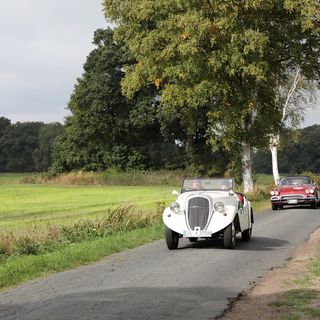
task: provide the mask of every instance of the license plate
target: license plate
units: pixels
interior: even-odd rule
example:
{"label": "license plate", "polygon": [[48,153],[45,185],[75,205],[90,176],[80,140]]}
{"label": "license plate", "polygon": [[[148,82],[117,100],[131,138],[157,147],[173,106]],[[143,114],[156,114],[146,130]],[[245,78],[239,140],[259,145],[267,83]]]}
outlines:
{"label": "license plate", "polygon": [[183,232],[183,236],[186,237],[211,237],[212,233],[211,231],[207,230],[196,230],[198,231],[190,230],[186,230]]}
{"label": "license plate", "polygon": [[299,202],[295,199],[290,199],[292,200],[288,200],[288,204],[296,204]]}

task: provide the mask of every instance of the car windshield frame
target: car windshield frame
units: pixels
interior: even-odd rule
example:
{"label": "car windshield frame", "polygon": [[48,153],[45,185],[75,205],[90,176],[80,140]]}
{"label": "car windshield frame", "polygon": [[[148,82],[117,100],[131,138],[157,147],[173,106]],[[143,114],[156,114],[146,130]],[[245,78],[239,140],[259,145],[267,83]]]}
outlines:
{"label": "car windshield frame", "polygon": [[182,182],[181,193],[193,191],[230,191],[234,189],[235,187],[235,183],[233,178],[185,178]]}
{"label": "car windshield frame", "polygon": [[287,177],[283,178],[279,181],[279,185],[280,187],[287,186],[307,185],[313,185],[313,182],[311,178],[306,176],[298,176],[294,177]]}

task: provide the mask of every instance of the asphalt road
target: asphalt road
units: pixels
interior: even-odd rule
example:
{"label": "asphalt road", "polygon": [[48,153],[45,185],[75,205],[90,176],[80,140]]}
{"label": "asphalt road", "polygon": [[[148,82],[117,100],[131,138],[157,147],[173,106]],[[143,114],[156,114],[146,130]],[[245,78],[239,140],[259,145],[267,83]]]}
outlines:
{"label": "asphalt road", "polygon": [[272,268],[283,265],[292,254],[295,248],[308,238],[309,234],[320,226],[320,209],[296,208],[279,211],[267,211],[256,215],[252,242],[244,243],[239,239],[235,250],[224,250],[220,241],[201,241],[192,245],[187,241],[181,242],[177,251],[167,251],[164,239],[123,253],[111,256],[98,263],[78,268],[33,281],[0,294],[0,320],[18,319],[22,320],[83,319],[135,319],[139,320],[156,319],[212,319],[221,314],[228,304],[228,299],[237,297],[240,292],[248,288]]}

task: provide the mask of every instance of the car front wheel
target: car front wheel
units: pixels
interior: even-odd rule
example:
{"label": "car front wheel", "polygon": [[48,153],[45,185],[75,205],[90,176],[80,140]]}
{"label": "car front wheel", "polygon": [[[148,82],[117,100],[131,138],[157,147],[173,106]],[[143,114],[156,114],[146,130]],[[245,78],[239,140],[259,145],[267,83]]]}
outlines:
{"label": "car front wheel", "polygon": [[179,242],[179,234],[175,232],[167,227],[165,227],[165,237],[167,246],[169,250],[173,250],[177,249]]}
{"label": "car front wheel", "polygon": [[272,204],[272,210],[277,210],[278,208],[279,207],[275,204]]}
{"label": "car front wheel", "polygon": [[233,222],[229,225],[228,225],[224,231],[223,236],[224,248],[229,249],[234,249],[236,244],[236,232],[234,224],[234,222]]}

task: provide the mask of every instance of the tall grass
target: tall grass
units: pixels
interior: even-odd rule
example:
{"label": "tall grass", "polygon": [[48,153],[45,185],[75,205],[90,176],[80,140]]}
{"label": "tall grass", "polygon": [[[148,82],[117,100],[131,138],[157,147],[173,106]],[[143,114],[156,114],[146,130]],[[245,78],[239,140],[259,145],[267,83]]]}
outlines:
{"label": "tall grass", "polygon": [[71,225],[49,226],[47,229],[40,232],[35,227],[22,234],[9,232],[0,234],[0,261],[6,260],[9,256],[28,255],[36,255],[51,251],[63,244],[79,243],[85,241],[93,240],[97,238],[106,237],[120,231],[129,231],[151,225],[160,220],[161,215],[165,205],[164,203],[158,202],[155,210],[151,212],[147,213],[141,211],[137,211],[133,204],[124,204],[114,208],[109,208],[106,215],[104,217],[93,219],[82,219]]}
{"label": "tall grass", "polygon": [[112,169],[101,172],[96,172],[76,171],[52,176],[46,173],[39,174],[21,179],[22,184],[23,183],[52,184],[69,185],[114,185],[139,186],[180,185],[182,179],[184,175],[184,172],[180,170],[174,171],[163,170],[155,171],[134,171],[120,172]]}

